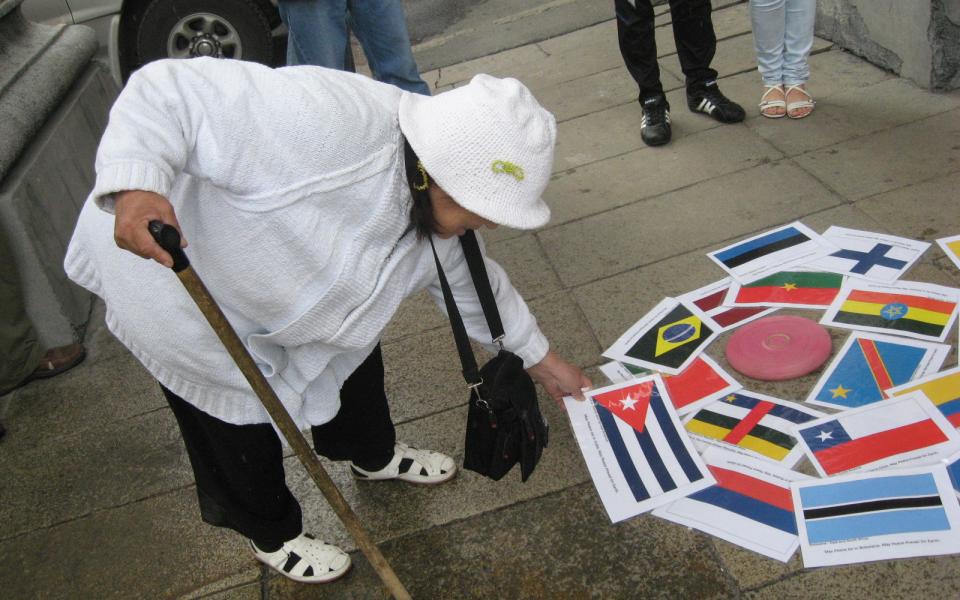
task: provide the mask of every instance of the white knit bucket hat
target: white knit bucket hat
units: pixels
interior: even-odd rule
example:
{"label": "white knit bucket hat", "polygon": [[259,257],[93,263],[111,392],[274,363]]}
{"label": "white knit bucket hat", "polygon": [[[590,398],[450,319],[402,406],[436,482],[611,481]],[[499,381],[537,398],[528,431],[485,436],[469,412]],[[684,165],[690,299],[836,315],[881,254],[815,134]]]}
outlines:
{"label": "white knit bucket hat", "polygon": [[431,177],[461,206],[492,222],[519,229],[533,229],[546,224],[550,217],[550,209],[541,197],[551,175],[557,126],[553,115],[541,106],[522,83],[512,78],[501,79],[481,74],[475,76],[467,85],[431,97],[409,93],[403,94],[399,106],[399,122],[401,130]]}

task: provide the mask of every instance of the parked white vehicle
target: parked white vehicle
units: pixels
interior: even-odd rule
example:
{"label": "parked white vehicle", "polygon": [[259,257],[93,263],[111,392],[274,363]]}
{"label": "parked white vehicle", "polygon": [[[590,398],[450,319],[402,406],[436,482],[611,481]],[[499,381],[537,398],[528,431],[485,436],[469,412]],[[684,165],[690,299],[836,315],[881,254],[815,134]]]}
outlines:
{"label": "parked white vehicle", "polygon": [[21,7],[25,17],[35,22],[50,23],[82,24],[95,29],[100,46],[100,55],[105,58],[115,79],[120,83],[135,69],[148,62],[167,57],[184,58],[196,56],[212,56],[249,60],[277,66],[284,63],[286,28],[282,25],[274,0],[25,0]]}

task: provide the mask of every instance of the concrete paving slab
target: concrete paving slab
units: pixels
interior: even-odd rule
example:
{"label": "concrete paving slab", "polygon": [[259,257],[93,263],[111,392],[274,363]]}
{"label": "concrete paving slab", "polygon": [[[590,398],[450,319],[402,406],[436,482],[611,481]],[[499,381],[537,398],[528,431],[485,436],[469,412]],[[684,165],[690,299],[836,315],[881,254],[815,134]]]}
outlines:
{"label": "concrete paving slab", "polygon": [[[454,480],[439,486],[419,486],[397,482],[374,482],[354,481],[345,464],[326,463],[330,474],[347,500],[378,543],[444,525],[586,482],[590,479],[569,429],[569,423],[565,413],[550,399],[541,398],[541,408],[551,425],[550,442],[535,472],[525,484],[520,482],[519,470],[512,471],[499,482],[493,482],[471,471],[461,471]],[[467,412],[466,405],[398,426],[398,438],[418,447],[431,448],[449,453],[461,466],[463,457],[462,445]],[[286,459],[288,485],[303,507],[305,529],[348,550],[355,550],[355,545],[304,471],[293,459]]]}
{"label": "concrete paving slab", "polygon": [[[649,264],[699,248],[712,248],[736,237],[761,231],[837,204],[836,196],[803,171],[786,160],[726,175],[680,190],[565,224],[537,234],[561,279],[567,286],[576,286]],[[717,194],[719,189],[732,190],[727,194]],[[625,228],[624,223],[634,224]]]}
{"label": "concrete paving slab", "polygon": [[476,74],[485,73],[500,77],[516,77],[518,73],[535,72],[535,66],[547,58],[546,53],[535,44],[516,48],[462,63],[427,72],[421,73],[421,77],[430,84],[432,90],[468,81]]}
{"label": "concrete paving slab", "polygon": [[[960,108],[938,115],[805,154],[796,158],[797,163],[845,198],[856,200],[955,172],[960,164]],[[922,149],[915,160],[905,160],[906,149]]]}
{"label": "concrete paving slab", "polygon": [[132,355],[125,350],[108,358],[88,359],[73,369],[55,378],[36,381],[12,393],[4,422],[10,433],[9,444],[21,448],[29,448],[45,444],[59,444],[63,438],[85,431],[98,430],[107,422],[132,418],[167,406],[157,383]]}
{"label": "concrete paving slab", "polygon": [[[583,484],[527,502],[492,511],[445,527],[403,537],[383,545],[384,553],[412,595],[417,598],[563,599],[586,598],[622,599],[647,598],[730,598],[737,592],[715,561],[704,537],[647,515],[611,526],[590,484]],[[329,586],[297,586],[281,578],[270,579],[270,598],[280,600],[335,598],[384,598],[384,594],[370,566],[354,554],[354,570],[342,580]]]}
{"label": "concrete paving slab", "polygon": [[793,574],[803,570],[802,560],[798,550],[787,563],[782,563],[728,542],[718,538],[712,538],[712,542],[719,557],[720,564],[737,583],[741,589],[757,588],[783,579]]}
{"label": "concrete paving slab", "polygon": [[[387,394],[390,399],[392,416],[395,422],[402,423],[465,404],[467,395],[452,333],[448,326],[435,330],[382,345],[387,379]],[[551,347],[566,359],[577,365],[588,366],[596,363],[599,348],[579,308],[565,292],[559,292],[527,302],[541,329],[550,341]],[[473,345],[478,364],[482,364],[491,356],[478,345]]]}
{"label": "concrete paving slab", "polygon": [[869,597],[898,598],[920,598],[941,599],[956,598],[960,593],[960,583],[955,576],[960,563],[957,557],[931,557],[808,570],[779,582],[771,584],[754,591],[745,592],[743,597],[757,600],[806,597],[815,589],[818,597],[829,598],[865,598]]}
{"label": "concrete paving slab", "polygon": [[0,542],[0,572],[3,583],[3,595],[7,598],[161,598],[174,597],[228,578],[253,582],[259,574],[255,561],[245,549],[239,536],[232,532],[204,525],[200,521],[195,492],[192,486],[105,511],[98,511],[85,517],[49,528],[39,529],[18,537]]}
{"label": "concrete paving slab", "polygon": [[[258,567],[252,566],[240,573],[224,578],[177,596],[178,600],[263,600],[263,578],[267,568],[262,565]],[[241,545],[241,555],[245,555],[246,549]],[[251,564],[260,565],[251,558]]]}
{"label": "concrete paving slab", "polygon": [[0,487],[0,520],[8,524],[0,535],[6,538],[80,517],[96,511],[119,506],[192,483],[193,476],[174,417],[168,408],[156,411],[99,429],[53,438],[28,450],[16,452],[16,437],[4,443],[5,451],[0,454],[0,472],[4,473],[4,485]]}
{"label": "concrete paving slab", "polygon": [[960,104],[960,99],[949,95],[921,94],[915,85],[903,79],[889,79],[874,85],[835,94],[819,101],[814,113],[799,124],[790,118],[773,119],[757,118],[749,120],[749,126],[785,154],[792,156],[886,129],[912,122],[957,108]]}
{"label": "concrete paving slab", "polygon": [[[905,187],[891,192],[880,194],[856,202],[857,208],[865,212],[897,234],[933,242],[934,239],[955,235],[960,231],[960,213],[957,209],[957,191],[960,187],[960,163],[955,172],[948,175]],[[927,254],[936,254],[943,251],[935,244]]]}
{"label": "concrete paving slab", "polygon": [[714,128],[681,138],[662,148],[644,147],[635,151],[556,174],[547,189],[545,197],[553,212],[549,228],[577,219],[681,188],[725,174],[749,168],[780,159],[783,155],[742,125]]}

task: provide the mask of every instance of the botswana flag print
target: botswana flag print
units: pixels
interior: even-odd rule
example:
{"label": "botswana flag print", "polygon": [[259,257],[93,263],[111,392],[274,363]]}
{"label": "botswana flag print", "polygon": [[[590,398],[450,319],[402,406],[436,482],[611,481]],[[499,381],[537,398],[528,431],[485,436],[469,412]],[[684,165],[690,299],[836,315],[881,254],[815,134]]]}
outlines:
{"label": "botswana flag print", "polygon": [[864,475],[833,478],[825,481],[798,482],[791,485],[797,513],[805,567],[904,557],[957,552],[960,547],[956,529],[959,510],[956,497],[950,491],[949,480],[942,464],[922,469],[887,472],[875,472]]}
{"label": "botswana flag print", "polygon": [[879,468],[914,460],[930,462],[960,449],[960,435],[928,400],[918,392],[898,398],[852,410],[798,427],[797,432],[808,449],[813,463],[822,476],[831,476],[842,472],[869,466]]}
{"label": "botswana flag print", "polygon": [[714,480],[682,428],[674,410],[665,396],[665,389],[659,376],[655,376],[587,392],[588,403],[566,399],[566,404],[579,446],[609,515],[614,522],[645,512],[713,484]]}
{"label": "botswana flag print", "polygon": [[848,338],[834,360],[814,387],[806,402],[838,409],[854,408],[885,400],[885,391],[939,368],[949,351],[950,346],[887,336],[857,332]]}
{"label": "botswana flag print", "polygon": [[960,428],[960,367],[958,367],[930,375],[890,389],[886,393],[891,397],[899,396],[916,391],[920,391],[930,400],[955,428]]}
{"label": "botswana flag print", "polygon": [[710,487],[655,510],[654,515],[688,527],[692,527],[785,563],[792,556],[799,544],[790,482],[811,479],[785,468],[717,449],[710,449],[703,457],[717,483]]}
{"label": "botswana flag print", "polygon": [[781,270],[788,265],[796,264],[818,258],[836,250],[835,246],[827,242],[820,236],[799,222],[794,223],[737,243],[717,251],[708,253],[709,257],[741,283],[747,283]]}
{"label": "botswana flag print", "polygon": [[637,366],[675,375],[682,371],[718,333],[719,327],[701,311],[690,304],[671,298],[666,298],[632,327],[603,354],[609,358]]}
{"label": "botswana flag print", "polygon": [[710,404],[696,412],[685,422],[686,429],[707,445],[733,446],[750,455],[766,460],[777,462],[788,468],[793,466],[801,457],[803,452],[793,431],[794,426],[823,418],[825,413],[803,407],[797,404],[751,392],[739,391],[728,395],[723,399]]}
{"label": "botswana flag print", "polygon": [[884,332],[944,342],[957,308],[957,290],[926,284],[913,284],[927,289],[931,292],[925,295],[922,288],[917,288],[920,293],[904,288],[868,284],[863,288],[852,286],[844,289],[824,317],[822,323],[842,327]]}

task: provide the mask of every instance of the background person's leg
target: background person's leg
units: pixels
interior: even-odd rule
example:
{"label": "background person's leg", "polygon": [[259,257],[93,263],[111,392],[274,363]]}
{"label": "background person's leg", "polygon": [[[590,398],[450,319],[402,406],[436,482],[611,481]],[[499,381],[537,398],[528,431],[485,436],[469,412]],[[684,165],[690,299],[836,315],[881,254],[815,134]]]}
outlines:
{"label": "background person's leg", "polygon": [[287,52],[287,65],[317,65],[340,70],[344,70],[347,44],[346,13],[346,0],[279,0],[278,7],[281,17],[288,29]]}
{"label": "background person's leg", "polygon": [[30,376],[38,366],[44,353],[32,323],[26,314],[19,275],[6,241],[2,228],[0,228],[0,307],[3,307],[0,322],[0,393],[14,388]]}
{"label": "background person's leg", "polygon": [[816,0],[785,0],[785,19],[783,65],[783,81],[786,86],[806,84],[810,75],[808,58],[812,48],[814,39],[814,29],[816,13]]}
{"label": "background person's leg", "polygon": [[765,85],[774,86],[783,84],[784,54],[784,41],[786,18],[786,0],[750,0],[750,12],[759,72]]}
{"label": "background person's leg", "polygon": [[626,68],[638,85],[641,102],[646,98],[663,94],[657,55],[655,35],[655,16],[650,0],[636,0],[636,8],[624,0],[615,0],[619,48]]}
{"label": "background person's leg", "polygon": [[341,406],[335,418],[326,424],[312,427],[312,434],[316,452],[331,460],[349,460],[367,471],[379,471],[393,459],[396,435],[384,389],[384,370],[379,343],[370,355],[347,379],[340,392]]}
{"label": "background person's leg", "polygon": [[669,4],[671,13],[673,32],[681,68],[685,76],[687,88],[715,80],[718,73],[710,67],[716,51],[716,39],[711,16],[712,8],[710,0],[670,0]]}
{"label": "background person's leg", "polygon": [[380,81],[394,85],[409,92],[430,95],[429,88],[420,76],[418,67],[413,56],[406,24],[406,17],[400,0],[350,0],[349,7],[351,27],[361,44],[375,78]]}
{"label": "background person's leg", "polygon": [[202,519],[211,525],[230,528],[254,541],[261,550],[272,551],[280,548],[283,542],[296,538],[302,532],[302,515],[300,505],[286,486],[281,443],[271,424],[237,425],[224,422],[196,408],[166,388],[161,386],[179,425],[195,476]]}

